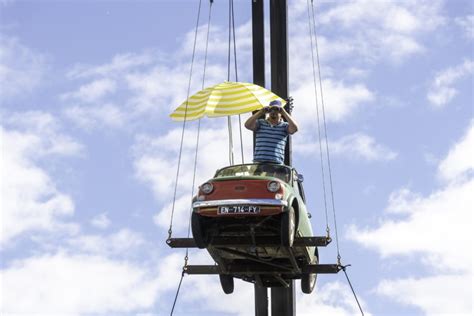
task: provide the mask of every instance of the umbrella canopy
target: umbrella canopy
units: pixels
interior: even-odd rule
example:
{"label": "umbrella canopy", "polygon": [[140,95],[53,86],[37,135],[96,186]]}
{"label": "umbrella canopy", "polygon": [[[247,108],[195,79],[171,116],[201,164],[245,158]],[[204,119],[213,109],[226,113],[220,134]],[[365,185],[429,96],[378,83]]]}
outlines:
{"label": "umbrella canopy", "polygon": [[284,105],[285,101],[275,94],[268,90],[255,84],[242,82],[226,82],[228,81],[209,87],[196,93],[183,102],[170,116],[173,120],[180,121],[186,120],[187,121],[198,119],[205,115],[209,117],[218,117],[234,115],[250,112],[261,108],[267,105],[274,100],[280,100]]}

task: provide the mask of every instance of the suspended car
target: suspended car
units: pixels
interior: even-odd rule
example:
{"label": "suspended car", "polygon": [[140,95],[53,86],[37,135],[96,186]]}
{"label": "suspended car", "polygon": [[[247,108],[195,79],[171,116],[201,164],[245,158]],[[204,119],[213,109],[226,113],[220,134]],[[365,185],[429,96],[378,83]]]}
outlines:
{"label": "suspended car", "polygon": [[[206,248],[215,261],[222,267],[243,266],[248,267],[248,273],[244,272],[229,273],[220,275],[221,284],[225,293],[232,293],[234,276],[267,287],[287,286],[290,279],[300,279],[303,293],[312,293],[316,280],[316,273],[304,273],[304,266],[318,264],[318,255],[317,248],[313,246],[304,246],[294,247],[295,238],[313,236],[309,213],[306,208],[302,183],[304,178],[292,168],[282,164],[246,164],[229,166],[218,170],[213,178],[200,186],[198,194],[193,198],[193,211],[191,220],[192,234],[198,248]],[[215,246],[214,240],[220,239],[219,246]],[[254,269],[263,271],[256,274]],[[245,241],[235,244],[235,240]],[[275,273],[266,273],[274,269]]]}

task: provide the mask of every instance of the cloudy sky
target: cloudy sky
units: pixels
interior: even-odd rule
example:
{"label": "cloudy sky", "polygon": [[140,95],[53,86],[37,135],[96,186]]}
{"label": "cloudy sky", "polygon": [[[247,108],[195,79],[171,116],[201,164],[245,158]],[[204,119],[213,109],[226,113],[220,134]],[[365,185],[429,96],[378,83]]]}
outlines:
{"label": "cloudy sky", "polygon": [[[199,1],[195,0],[89,1],[70,0],[0,0],[0,105],[1,161],[0,310],[2,314],[121,315],[169,315],[183,262],[184,251],[166,247],[182,124],[171,121],[168,116],[186,97]],[[325,104],[342,263],[353,265],[347,269],[367,315],[472,315],[472,216],[474,193],[473,49],[474,19],[472,2],[465,0],[390,1],[362,0],[354,1],[315,1]],[[295,99],[294,116],[301,128],[294,138],[294,165],[305,177],[305,188],[315,234],[325,235],[325,221],[307,10],[307,1],[289,1],[290,93]],[[175,315],[253,315],[253,285],[237,280],[235,294],[224,295],[216,277],[185,276]],[[297,282],[297,315],[357,315],[358,309],[343,275],[320,275],[314,294],[302,295]],[[226,119],[206,119],[202,120],[197,175],[198,183],[210,178],[216,169],[228,164]],[[227,79],[227,1],[219,0],[213,4],[205,87]],[[186,236],[197,123],[187,123],[172,235]],[[238,80],[252,82],[250,1],[235,0]],[[201,89],[209,2],[203,0],[191,87],[192,92]],[[335,243],[320,251],[321,263],[335,263],[336,257]],[[190,263],[210,263],[206,251],[190,251]],[[245,160],[251,160],[251,133],[244,131]],[[237,121],[234,117],[234,135],[238,134]],[[235,151],[240,152],[240,143],[236,138]]]}

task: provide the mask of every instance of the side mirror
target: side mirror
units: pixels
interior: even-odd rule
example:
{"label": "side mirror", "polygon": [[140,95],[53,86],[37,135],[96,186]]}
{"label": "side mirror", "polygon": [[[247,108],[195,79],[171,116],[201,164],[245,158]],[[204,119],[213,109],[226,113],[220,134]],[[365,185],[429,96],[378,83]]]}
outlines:
{"label": "side mirror", "polygon": [[309,219],[311,219],[312,218],[312,214],[308,212],[307,214]]}
{"label": "side mirror", "polygon": [[297,181],[302,183],[304,180],[304,178],[302,174],[297,174]]}

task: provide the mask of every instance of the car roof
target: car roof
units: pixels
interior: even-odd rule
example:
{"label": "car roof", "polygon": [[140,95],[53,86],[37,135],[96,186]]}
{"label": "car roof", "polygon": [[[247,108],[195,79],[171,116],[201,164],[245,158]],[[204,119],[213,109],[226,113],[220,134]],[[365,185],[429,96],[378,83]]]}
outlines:
{"label": "car roof", "polygon": [[214,173],[216,174],[222,170],[231,167],[245,166],[252,165],[269,165],[281,167],[285,167],[291,170],[293,170],[297,172],[295,168],[291,166],[283,165],[285,164],[271,163],[248,163],[244,164],[238,164],[226,166],[219,169]]}

